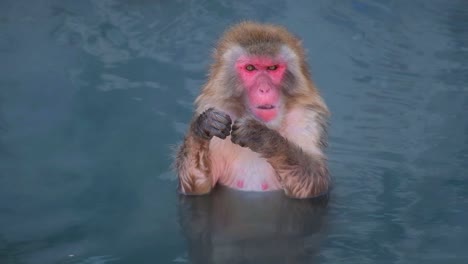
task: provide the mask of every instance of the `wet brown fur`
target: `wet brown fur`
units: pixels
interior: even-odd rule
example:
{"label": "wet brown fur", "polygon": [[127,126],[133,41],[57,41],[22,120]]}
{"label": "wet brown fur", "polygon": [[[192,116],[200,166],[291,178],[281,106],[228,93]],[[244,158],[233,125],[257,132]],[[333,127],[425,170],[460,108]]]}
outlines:
{"label": "wet brown fur", "polygon": [[[233,126],[233,131],[231,135],[235,143],[241,146],[247,146],[253,151],[261,154],[267,160],[277,173],[278,179],[281,182],[286,195],[296,198],[302,198],[315,197],[323,194],[327,192],[329,188],[330,180],[325,158],[322,156],[313,156],[305,152],[298,146],[288,140],[278,132],[251,118],[239,119]],[[318,142],[324,147],[323,142]],[[241,129],[236,128],[241,126]]]}
{"label": "wet brown fur", "polygon": [[[308,66],[305,60],[305,53],[298,39],[282,27],[249,22],[245,22],[237,25],[228,30],[220,40],[214,53],[214,62],[211,68],[208,81],[203,88],[201,94],[195,101],[196,107],[195,117],[210,107],[225,109],[227,108],[240,117],[245,116],[245,107],[241,98],[229,96],[223,91],[226,77],[223,56],[233,45],[238,45],[244,48],[248,53],[256,55],[268,55],[272,56],[278,53],[281,46],[285,44],[296,54],[302,77],[296,85],[294,94],[288,96],[285,102],[285,112],[299,108],[305,111],[314,111],[317,115],[315,121],[320,130],[320,137],[315,144],[322,150],[326,145],[326,120],[329,114],[326,106],[322,100],[312,82]],[[247,118],[240,118],[234,125],[232,134],[233,143],[237,136],[241,142],[236,144],[247,146],[267,159],[277,173],[278,178],[286,194],[292,197],[301,198],[317,196],[327,191],[330,183],[325,157],[304,152],[300,147],[281,135],[280,131],[276,131],[253,119]],[[209,140],[201,139],[191,129],[187,135],[176,157],[176,169],[179,175],[180,188],[184,194],[201,194],[208,193],[215,184],[211,175],[211,164],[209,158]],[[234,129],[239,123],[244,123],[238,130]]]}
{"label": "wet brown fur", "polygon": [[209,141],[192,134],[189,134],[185,139],[178,151],[175,161],[175,168],[179,175],[179,189],[185,194],[196,194],[196,195],[209,193],[213,185],[211,176],[211,162],[209,158]]}

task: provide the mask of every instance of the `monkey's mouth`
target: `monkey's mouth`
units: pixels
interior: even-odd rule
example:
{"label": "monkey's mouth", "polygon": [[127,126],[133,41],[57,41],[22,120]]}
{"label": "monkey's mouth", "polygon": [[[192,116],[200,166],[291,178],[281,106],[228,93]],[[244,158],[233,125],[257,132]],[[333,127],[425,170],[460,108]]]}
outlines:
{"label": "monkey's mouth", "polygon": [[266,104],[262,105],[256,107],[259,109],[266,110],[270,110],[275,108],[275,106],[270,104]]}

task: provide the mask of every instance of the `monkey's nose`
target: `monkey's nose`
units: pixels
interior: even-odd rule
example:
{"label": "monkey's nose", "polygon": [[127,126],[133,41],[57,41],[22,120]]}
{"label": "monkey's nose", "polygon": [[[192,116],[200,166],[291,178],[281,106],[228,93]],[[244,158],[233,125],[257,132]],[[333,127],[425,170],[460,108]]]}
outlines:
{"label": "monkey's nose", "polygon": [[271,88],[268,86],[263,86],[259,87],[260,94],[261,93],[267,93],[269,92]]}

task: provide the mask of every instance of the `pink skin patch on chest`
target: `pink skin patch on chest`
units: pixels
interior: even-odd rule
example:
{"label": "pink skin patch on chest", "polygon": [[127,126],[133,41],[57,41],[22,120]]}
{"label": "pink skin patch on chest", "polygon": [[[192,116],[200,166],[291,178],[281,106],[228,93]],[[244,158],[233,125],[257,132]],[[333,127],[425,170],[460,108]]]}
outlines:
{"label": "pink skin patch on chest", "polygon": [[236,185],[237,187],[241,189],[244,188],[244,181],[242,180],[237,180]]}
{"label": "pink skin patch on chest", "polygon": [[261,185],[261,189],[264,191],[268,190],[269,186],[267,183],[262,183]]}

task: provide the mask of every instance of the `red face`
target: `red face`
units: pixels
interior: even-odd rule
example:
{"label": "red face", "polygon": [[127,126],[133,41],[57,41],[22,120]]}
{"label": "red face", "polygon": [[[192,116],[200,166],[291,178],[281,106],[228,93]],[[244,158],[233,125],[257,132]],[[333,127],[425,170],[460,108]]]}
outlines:
{"label": "red face", "polygon": [[286,69],[286,64],[283,62],[271,59],[267,57],[241,57],[236,63],[236,70],[237,70],[243,85],[246,89],[249,108],[256,117],[266,122],[273,120],[278,116],[279,112],[281,93],[280,89],[282,80]]}

